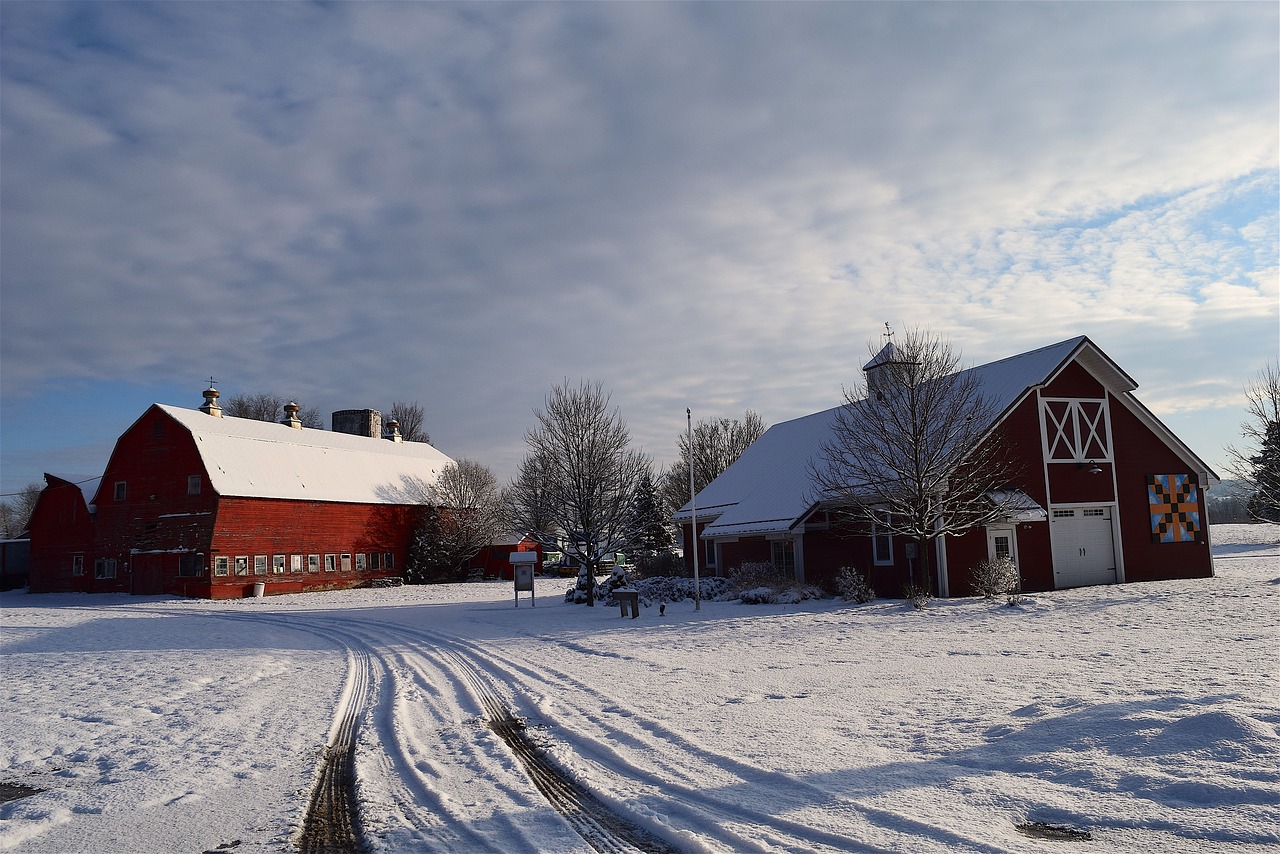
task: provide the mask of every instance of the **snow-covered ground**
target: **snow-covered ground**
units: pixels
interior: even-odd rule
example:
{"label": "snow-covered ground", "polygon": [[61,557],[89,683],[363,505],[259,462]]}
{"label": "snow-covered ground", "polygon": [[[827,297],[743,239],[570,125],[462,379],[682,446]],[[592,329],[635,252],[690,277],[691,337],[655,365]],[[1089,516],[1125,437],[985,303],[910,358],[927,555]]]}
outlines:
{"label": "snow-covered ground", "polygon": [[[217,603],[157,597],[3,594],[0,706],[0,782],[44,790],[0,806],[0,851],[284,851],[293,846],[329,729],[344,711],[358,709],[357,786],[365,833],[376,850],[587,852],[592,850],[544,800],[504,742],[484,725],[480,695],[494,696],[521,717],[557,764],[630,819],[681,851],[1280,851],[1280,692],[1280,527],[1214,526],[1217,578],[1031,594],[1016,607],[973,599],[938,602],[922,613],[890,600],[855,606],[836,600],[753,606],[722,602],[680,603],[622,620],[617,609],[563,604],[564,581],[539,580],[537,607],[515,602],[509,584],[476,584],[300,595]],[[1090,843],[1046,841],[1024,836],[1014,826],[1034,822],[1088,831]]]}

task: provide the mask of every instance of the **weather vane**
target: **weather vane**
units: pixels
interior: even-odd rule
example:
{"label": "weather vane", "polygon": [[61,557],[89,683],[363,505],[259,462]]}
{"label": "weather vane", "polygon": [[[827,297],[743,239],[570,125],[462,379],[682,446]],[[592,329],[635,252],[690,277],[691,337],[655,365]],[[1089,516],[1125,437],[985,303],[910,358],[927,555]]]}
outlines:
{"label": "weather vane", "polygon": [[891,329],[889,322],[885,322],[886,333],[884,333],[889,342],[892,343],[892,339],[894,335],[894,333]]}

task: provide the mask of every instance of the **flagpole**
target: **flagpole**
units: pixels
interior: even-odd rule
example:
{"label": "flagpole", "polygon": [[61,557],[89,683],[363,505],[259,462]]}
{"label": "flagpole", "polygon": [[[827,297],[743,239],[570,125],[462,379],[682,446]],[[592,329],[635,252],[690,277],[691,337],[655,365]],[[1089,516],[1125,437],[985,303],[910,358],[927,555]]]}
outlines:
{"label": "flagpole", "polygon": [[699,543],[696,522],[696,496],[694,488],[694,450],[691,417],[691,409],[687,407],[686,411],[688,426],[689,475],[691,518],[691,547],[693,555],[695,610],[701,610],[699,568]]}

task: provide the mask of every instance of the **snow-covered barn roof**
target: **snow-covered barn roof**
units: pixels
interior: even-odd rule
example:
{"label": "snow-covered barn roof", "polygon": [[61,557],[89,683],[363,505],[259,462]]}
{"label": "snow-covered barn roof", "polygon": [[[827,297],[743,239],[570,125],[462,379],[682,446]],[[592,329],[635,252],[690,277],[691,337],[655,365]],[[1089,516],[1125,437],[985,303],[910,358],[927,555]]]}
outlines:
{"label": "snow-covered barn roof", "polygon": [[[713,519],[702,536],[718,537],[783,533],[800,521],[814,504],[809,465],[833,436],[833,428],[840,406],[772,426],[714,481],[697,494],[695,504],[698,519]],[[1185,456],[1208,470],[1197,458],[1129,394],[1138,385],[1083,335],[966,370],[977,377],[983,394],[993,402],[993,428],[1035,387],[1049,382],[1072,360],[1078,361]],[[688,502],[672,518],[678,522],[687,522],[691,516]],[[870,365],[886,355],[883,350]]]}
{"label": "snow-covered barn roof", "polygon": [[407,477],[432,484],[451,459],[430,444],[389,440],[234,417],[215,417],[201,411],[156,404],[156,408],[166,413],[190,432],[215,492],[223,496],[387,504],[406,503],[400,492]]}

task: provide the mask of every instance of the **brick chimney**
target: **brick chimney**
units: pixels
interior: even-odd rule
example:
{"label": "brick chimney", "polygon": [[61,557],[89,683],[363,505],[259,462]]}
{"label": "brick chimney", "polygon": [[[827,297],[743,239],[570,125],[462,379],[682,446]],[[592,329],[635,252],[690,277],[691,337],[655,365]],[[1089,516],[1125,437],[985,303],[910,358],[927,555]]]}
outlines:
{"label": "brick chimney", "polygon": [[302,429],[302,423],[298,416],[300,409],[299,405],[295,401],[291,401],[284,406],[285,417],[281,423],[297,429]]}
{"label": "brick chimney", "polygon": [[203,392],[204,402],[199,408],[200,411],[215,417],[223,418],[223,413],[221,408],[217,401],[221,394],[211,386]]}

